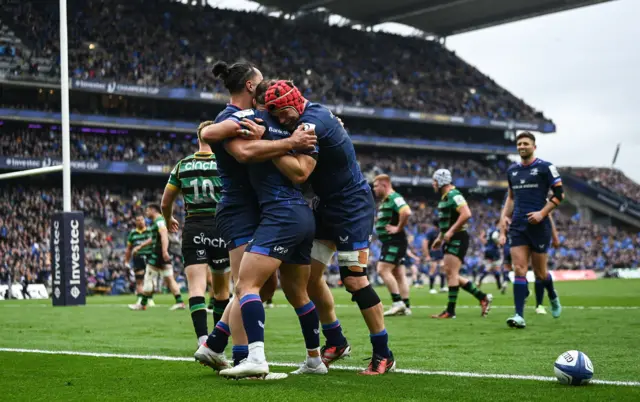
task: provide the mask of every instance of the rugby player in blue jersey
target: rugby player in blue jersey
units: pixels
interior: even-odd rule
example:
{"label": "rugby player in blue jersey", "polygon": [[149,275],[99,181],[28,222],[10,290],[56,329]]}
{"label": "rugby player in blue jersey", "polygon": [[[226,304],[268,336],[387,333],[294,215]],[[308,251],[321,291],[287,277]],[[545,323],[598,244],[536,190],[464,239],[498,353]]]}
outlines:
{"label": "rugby player in blue jersey", "polygon": [[428,269],[430,292],[432,294],[437,294],[437,290],[434,288],[436,275],[439,275],[441,292],[447,292],[449,289],[446,281],[446,277],[443,266],[444,253],[441,248],[433,250],[432,246],[439,236],[439,228],[438,230],[439,221],[437,218],[433,223],[433,227],[428,230],[423,241],[422,248],[426,263],[428,264]]}
{"label": "rugby player in blue jersey", "polygon": [[[547,250],[551,242],[552,232],[549,215],[564,199],[562,181],[556,167],[550,163],[535,157],[536,144],[534,135],[528,132],[523,132],[516,137],[516,145],[522,162],[512,165],[507,171],[509,187],[508,195],[501,216],[501,232],[500,241],[503,246],[507,240],[506,226],[509,218],[512,218],[508,233],[508,238],[515,275],[513,286],[514,292],[515,315],[507,319],[507,323],[510,327],[525,328],[524,311],[525,300],[529,294],[526,276],[530,260],[536,277],[548,292],[553,317],[558,318],[561,312],[560,300],[555,291],[552,278],[547,269]],[[550,189],[554,195],[547,198]]]}
{"label": "rugby player in blue jersey", "polygon": [[[236,63],[230,66],[223,62],[217,62],[213,69],[214,75],[222,79],[231,96],[229,105],[216,117],[215,122],[208,122],[201,132],[202,140],[210,144],[216,156],[217,166],[222,183],[222,195],[216,211],[216,224],[218,231],[228,246],[232,278],[237,281],[241,261],[248,241],[252,238],[260,220],[260,211],[257,198],[250,181],[247,166],[241,163],[266,161],[294,150],[312,149],[317,142],[312,130],[296,130],[290,137],[274,141],[267,140],[245,141],[249,139],[259,139],[265,131],[245,117],[251,117],[256,88],[263,78],[259,70],[249,63]],[[248,356],[247,336],[242,323],[242,318],[238,299],[234,298],[234,302],[217,308],[224,308],[224,314],[207,340],[194,355],[197,361],[219,370],[228,366],[224,353],[230,334],[234,341],[233,359],[236,364]],[[270,289],[275,290],[273,280]]]}
{"label": "rugby player in blue jersey", "polygon": [[[264,350],[264,335],[265,313],[259,294],[260,287],[279,269],[282,287],[288,301],[295,309],[299,317],[307,351],[306,361],[292,374],[327,374],[327,367],[321,359],[319,332],[319,316],[314,304],[308,297],[307,288],[310,272],[311,252],[315,230],[313,213],[304,197],[300,185],[306,182],[316,165],[317,149],[310,152],[285,155],[266,162],[249,164],[248,169],[251,185],[256,192],[261,214],[260,223],[246,249],[241,264],[235,293],[240,301],[243,322],[248,336],[249,356],[235,367],[220,371],[220,375],[232,378],[266,375],[270,372]],[[255,118],[260,118],[267,127],[263,139],[275,140],[288,137],[290,133],[281,127],[266,111],[255,110]],[[268,87],[266,83],[256,94],[258,102]]]}
{"label": "rugby player in blue jersey", "polygon": [[498,290],[502,290],[500,266],[501,258],[500,253],[499,238],[500,234],[499,227],[499,218],[498,221],[487,229],[481,231],[480,240],[484,247],[484,269],[477,282],[477,286],[480,287],[484,279],[489,273],[493,273]]}
{"label": "rugby player in blue jersey", "polygon": [[[315,209],[316,233],[312,255],[312,276],[321,277],[337,248],[341,279],[347,290],[358,305],[369,329],[373,352],[369,367],[360,373],[366,375],[380,375],[395,369],[395,360],[388,346],[388,335],[384,325],[383,306],[377,294],[369,282],[366,273],[369,256],[369,248],[375,216],[375,204],[371,190],[363,175],[357,162],[354,147],[347,133],[335,116],[326,107],[307,101],[292,82],[279,80],[268,88],[265,99],[267,110],[277,118],[281,124],[291,130],[301,123],[305,123],[315,129],[321,156],[309,180],[319,200]],[[345,344],[343,349],[336,349],[336,354],[340,354],[349,346]],[[313,292],[310,284],[309,295]]]}

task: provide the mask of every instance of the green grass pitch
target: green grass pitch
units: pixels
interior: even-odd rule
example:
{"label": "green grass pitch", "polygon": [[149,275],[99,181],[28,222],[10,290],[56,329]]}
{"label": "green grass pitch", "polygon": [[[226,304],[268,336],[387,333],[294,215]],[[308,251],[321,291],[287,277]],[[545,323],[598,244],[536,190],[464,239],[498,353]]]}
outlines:
{"label": "green grass pitch", "polygon": [[[198,399],[256,401],[403,401],[444,400],[467,401],[605,401],[640,401],[640,279],[556,283],[565,310],[559,319],[534,315],[533,284],[526,312],[527,328],[522,330],[508,328],[504,320],[513,313],[511,290],[504,296],[495,291],[495,284],[485,284],[483,290],[495,293],[494,306],[486,319],[481,318],[475,299],[462,291],[456,320],[433,320],[428,317],[443,310],[447,294],[430,295],[427,289],[411,289],[413,317],[387,317],[386,324],[399,369],[407,370],[379,377],[359,377],[353,368],[365,368],[371,349],[366,329],[359,312],[343,289],[334,289],[338,316],[353,347],[353,356],[336,364],[347,369],[333,369],[325,376],[292,376],[282,381],[228,381],[192,361],[196,341],[188,311],[167,311],[173,298],[165,295],[156,297],[157,306],[143,312],[128,311],[125,304],[133,302],[133,297],[92,297],[84,307],[51,307],[50,300],[0,301],[0,401],[25,400],[31,401],[144,400],[193,401]],[[266,349],[269,362],[283,364],[271,366],[273,371],[288,372],[304,358],[304,343],[295,313],[279,291],[275,297],[276,308],[267,310]],[[553,376],[553,361],[563,352],[572,349],[582,350],[593,360],[595,371],[594,379],[611,383],[595,383],[580,387],[564,386],[548,379]],[[90,352],[95,356],[47,354],[34,350]],[[125,355],[149,355],[178,358],[173,360],[149,360]],[[377,288],[385,305],[390,305],[388,291]]]}

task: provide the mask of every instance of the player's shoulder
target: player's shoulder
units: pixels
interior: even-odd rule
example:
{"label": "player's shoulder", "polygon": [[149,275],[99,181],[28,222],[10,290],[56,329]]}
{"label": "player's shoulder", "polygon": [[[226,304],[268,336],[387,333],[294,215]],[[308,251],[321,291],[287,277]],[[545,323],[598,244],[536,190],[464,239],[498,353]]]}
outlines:
{"label": "player's shoulder", "polygon": [[507,172],[509,172],[514,171],[520,169],[521,165],[518,163],[513,163],[508,167]]}
{"label": "player's shoulder", "polygon": [[447,194],[449,198],[454,198],[455,196],[462,195],[462,192],[456,187],[452,188]]}
{"label": "player's shoulder", "polygon": [[320,124],[327,125],[331,123],[336,118],[333,114],[329,109],[322,105],[312,102],[308,102],[305,108],[305,110],[301,117],[302,121],[314,124]]}

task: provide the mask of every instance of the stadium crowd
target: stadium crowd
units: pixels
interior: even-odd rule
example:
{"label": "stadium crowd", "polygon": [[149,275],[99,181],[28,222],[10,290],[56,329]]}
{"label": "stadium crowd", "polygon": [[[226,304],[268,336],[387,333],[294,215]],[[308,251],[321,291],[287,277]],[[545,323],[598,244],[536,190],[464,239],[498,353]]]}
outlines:
{"label": "stadium crowd", "polygon": [[[209,70],[212,61],[218,59],[232,60],[248,58],[262,68],[264,75],[292,78],[308,98],[325,103],[342,103],[366,106],[391,107],[465,116],[474,115],[500,119],[545,120],[544,116],[526,104],[437,42],[380,33],[373,34],[344,27],[331,26],[306,18],[301,22],[269,17],[262,14],[186,6],[165,0],[95,0],[89,1],[69,0],[69,19],[70,75],[80,79],[99,79],[153,86],[176,86],[223,93],[221,84],[212,79]],[[55,70],[58,63],[58,48],[57,3],[44,3],[16,0],[0,0],[6,21],[31,49],[33,56],[49,57]],[[31,68],[12,72],[17,75],[28,75],[43,69]]]}
{"label": "stadium crowd", "polygon": [[[180,134],[141,134],[113,135],[76,132],[71,132],[71,160],[92,161],[123,161],[172,165],[185,155],[194,152],[198,146],[195,136]],[[370,152],[359,151],[358,157],[363,171],[376,173],[383,172],[412,177],[430,177],[437,168],[449,168],[456,177],[494,180],[503,179],[509,162],[502,157],[491,161],[483,161],[481,157],[474,159],[462,155],[458,158],[438,156],[432,153],[425,152],[414,156],[408,156],[406,152],[386,150],[382,152]],[[0,156],[17,156],[37,158],[44,157],[61,157],[60,135],[58,131],[31,128],[27,129],[11,130],[10,134],[0,136]],[[10,131],[2,128],[2,132]]]}
{"label": "stadium crowd", "polygon": [[[160,189],[140,188],[121,193],[106,187],[90,187],[73,191],[73,208],[85,212],[85,217],[93,223],[85,226],[86,260],[88,289],[97,291],[107,288],[116,294],[131,291],[133,284],[131,273],[126,268],[123,259],[126,233],[132,229],[134,217],[143,211],[144,205],[153,201],[157,202],[160,195]],[[3,197],[0,203],[0,279],[6,276],[6,272],[12,272],[15,279],[46,283],[50,276],[49,238],[50,234],[49,220],[52,213],[61,208],[61,191],[57,189],[44,189],[39,186],[11,186],[2,188]],[[601,271],[613,267],[640,267],[640,235],[609,227],[582,222],[577,215],[571,216],[559,211],[554,214],[561,238],[561,247],[550,251],[550,265],[556,269],[593,269]],[[483,269],[483,250],[479,238],[480,232],[496,221],[499,215],[500,200],[489,198],[480,201],[474,198],[469,202],[473,214],[469,230],[472,236],[472,242],[466,261],[466,272]],[[407,231],[415,236],[426,231],[434,220],[434,199],[408,198],[413,211]],[[179,272],[182,266],[179,255],[179,236],[172,239],[171,251],[174,256],[174,267]],[[371,266],[375,264],[379,255],[379,245],[375,241],[372,250]],[[180,219],[184,216],[183,206],[180,201],[175,211]]]}
{"label": "stadium crowd", "polygon": [[596,186],[601,187],[615,193],[622,195],[636,203],[640,203],[640,185],[629,178],[621,171],[613,168],[593,167],[584,168],[572,167],[569,171],[573,174],[583,179]]}

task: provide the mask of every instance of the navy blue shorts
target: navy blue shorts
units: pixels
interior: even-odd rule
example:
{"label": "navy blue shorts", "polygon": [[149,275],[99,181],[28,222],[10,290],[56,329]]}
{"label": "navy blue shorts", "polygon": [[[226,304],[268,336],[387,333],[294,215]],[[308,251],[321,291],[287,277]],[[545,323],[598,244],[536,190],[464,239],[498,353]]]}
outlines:
{"label": "navy blue shorts", "polygon": [[504,246],[503,251],[503,264],[507,264],[510,265],[512,264],[512,260],[511,258],[509,242],[507,241]]}
{"label": "navy blue shorts", "polygon": [[226,243],[228,250],[232,250],[245,244],[252,238],[260,222],[260,210],[257,202],[252,203],[240,203],[229,205],[222,205],[218,204],[216,215],[216,224],[218,233]]}
{"label": "navy blue shorts", "polygon": [[537,225],[526,224],[526,226],[520,227],[515,227],[512,225],[509,230],[509,244],[511,248],[519,246],[528,246],[532,252],[541,253],[546,253],[551,241],[551,227],[549,222],[544,222]]}
{"label": "navy blue shorts", "polygon": [[328,200],[320,199],[315,207],[314,214],[316,225],[315,239],[331,241],[335,243],[338,251],[350,251],[367,249],[371,241],[375,217],[375,203],[371,190],[367,187],[356,193],[344,198]]}
{"label": "navy blue shorts", "polygon": [[248,252],[265,255],[278,259],[287,264],[308,265],[311,261],[311,252],[315,230],[315,224],[312,210],[306,205],[275,205],[263,209],[261,221],[245,252]]}
{"label": "navy blue shorts", "polygon": [[439,251],[431,251],[429,252],[430,258],[433,261],[438,261],[443,260],[444,256],[444,254],[442,250],[437,250]]}
{"label": "navy blue shorts", "polygon": [[500,254],[498,249],[493,250],[485,251],[484,256],[485,260],[492,261],[498,261],[500,258]]}

